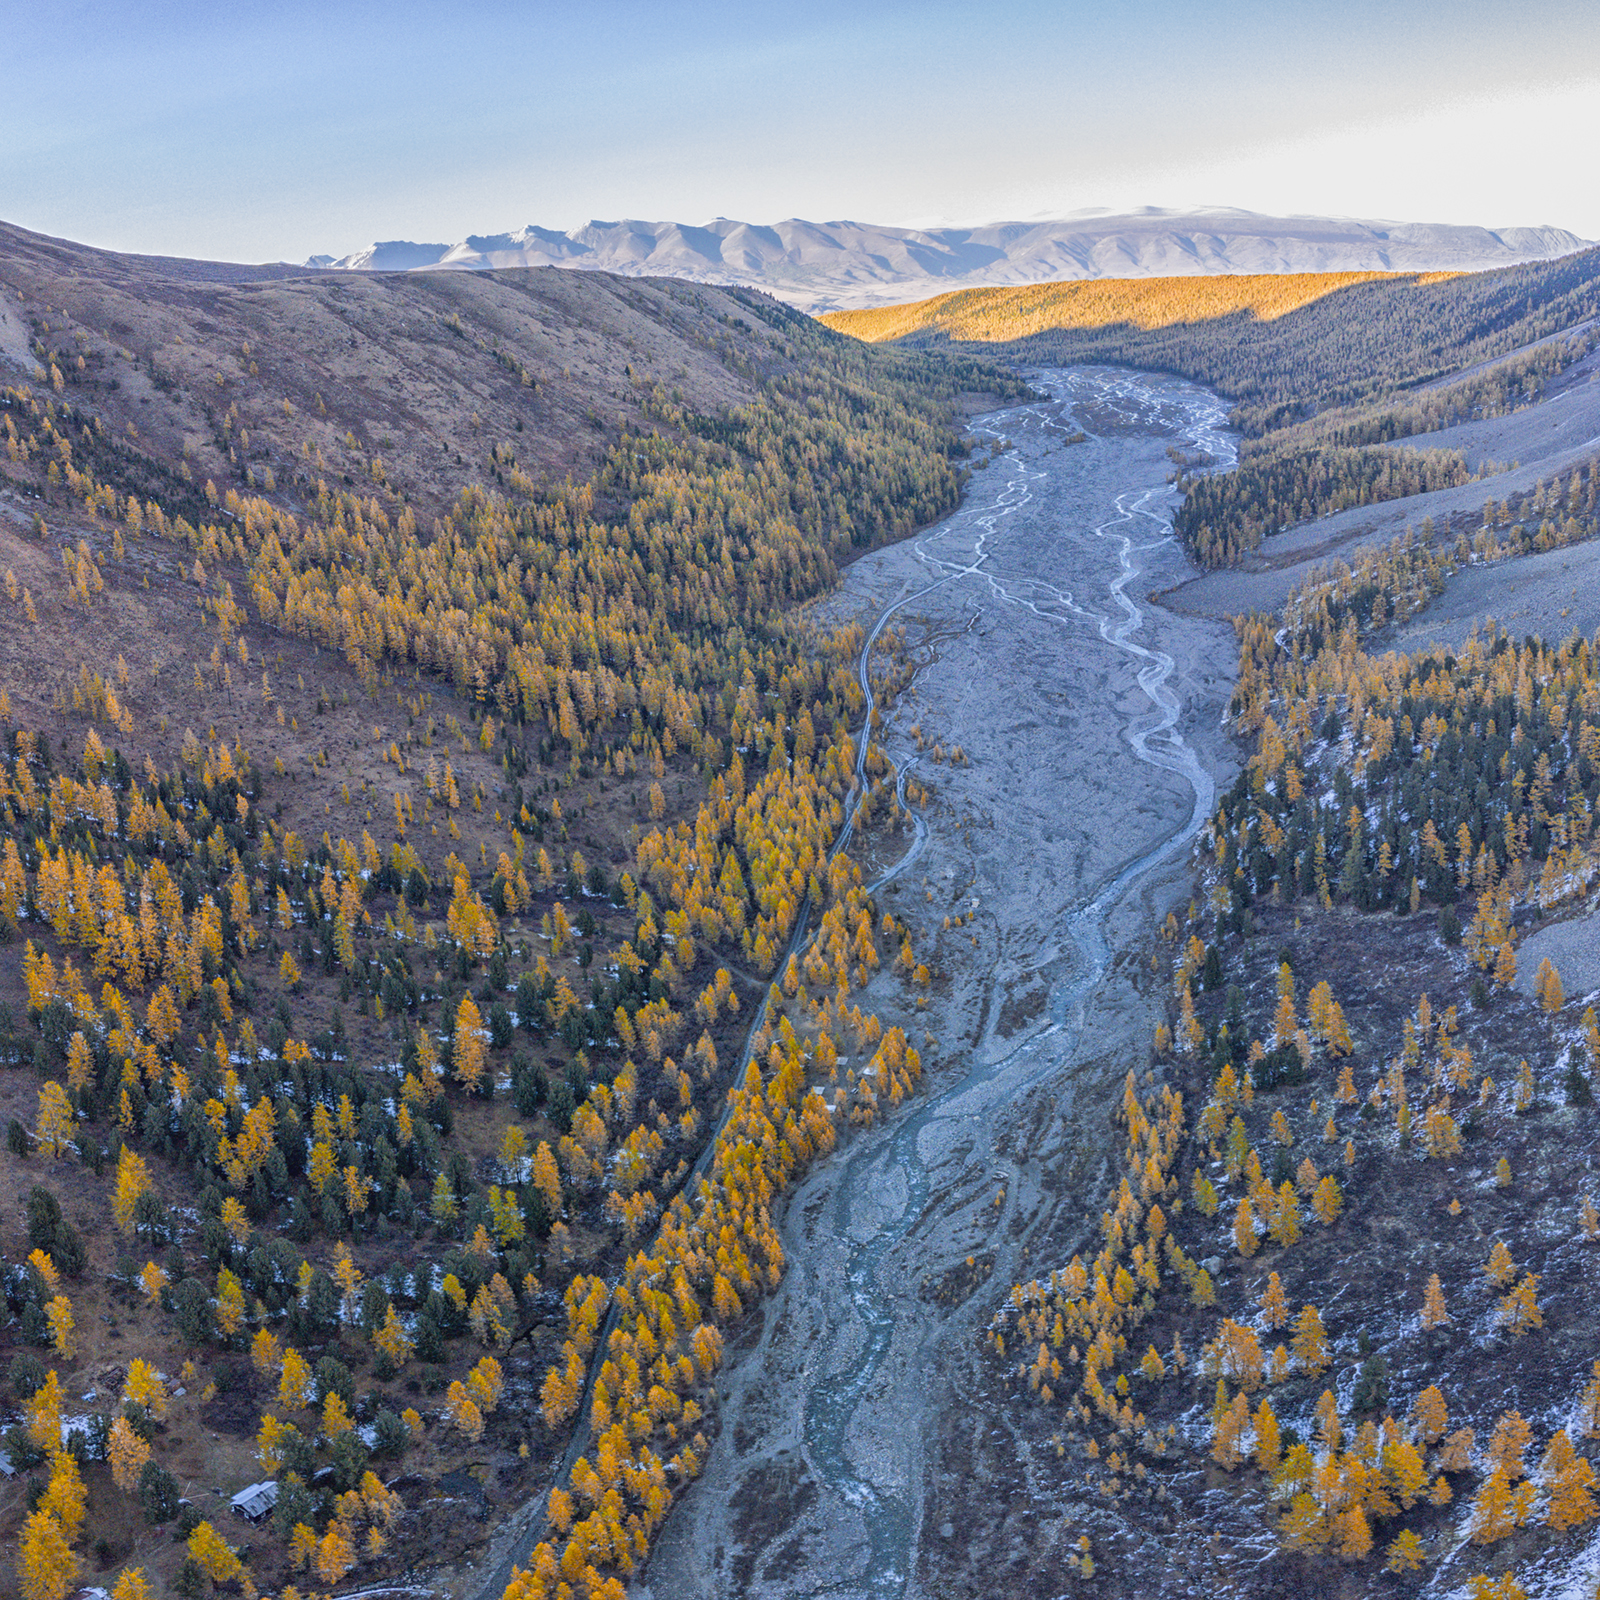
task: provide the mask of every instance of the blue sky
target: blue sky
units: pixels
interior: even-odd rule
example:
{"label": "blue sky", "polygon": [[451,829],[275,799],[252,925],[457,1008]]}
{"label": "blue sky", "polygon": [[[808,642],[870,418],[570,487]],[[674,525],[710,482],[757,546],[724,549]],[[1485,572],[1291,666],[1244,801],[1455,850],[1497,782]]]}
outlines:
{"label": "blue sky", "polygon": [[1567,0],[1348,3],[990,0],[986,5],[795,0],[785,6],[621,0],[427,5],[409,3],[77,3],[11,8],[0,53],[0,217],[43,231],[122,249],[246,259],[296,259],[394,237],[452,242],[470,233],[628,216],[701,222],[721,214],[765,223],[792,215],[913,225],[1052,216],[1090,207],[1214,205],[1496,225],[1550,223],[1600,237],[1600,190],[1588,173],[1600,141],[1600,6]]}

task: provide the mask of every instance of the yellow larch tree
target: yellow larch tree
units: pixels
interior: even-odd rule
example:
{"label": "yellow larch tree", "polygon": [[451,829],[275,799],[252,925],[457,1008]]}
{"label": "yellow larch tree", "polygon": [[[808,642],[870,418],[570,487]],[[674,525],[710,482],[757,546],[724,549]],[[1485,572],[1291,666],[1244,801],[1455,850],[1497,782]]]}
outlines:
{"label": "yellow larch tree", "polygon": [[111,1600],[157,1600],[155,1592],[151,1587],[142,1568],[134,1567],[124,1570],[111,1589]]}
{"label": "yellow larch tree", "polygon": [[1494,970],[1495,981],[1503,987],[1509,987],[1515,982],[1518,966],[1517,959],[1511,939],[1507,937],[1499,947]]}
{"label": "yellow larch tree", "polygon": [[1511,1480],[1504,1468],[1496,1467],[1489,1475],[1473,1502],[1468,1528],[1468,1536],[1471,1542],[1480,1544],[1496,1542],[1510,1536],[1521,1522]]}
{"label": "yellow larch tree", "polygon": [[1428,1281],[1421,1318],[1421,1325],[1425,1330],[1447,1325],[1451,1320],[1445,1301],[1440,1278],[1437,1273],[1432,1273]]}
{"label": "yellow larch tree", "polygon": [[1514,1336],[1520,1337],[1543,1325],[1543,1314],[1536,1297],[1541,1275],[1526,1273],[1502,1299],[1497,1313],[1499,1322],[1510,1329]]}
{"label": "yellow larch tree", "polygon": [[1488,1457],[1498,1466],[1504,1469],[1512,1481],[1520,1479],[1526,1474],[1524,1454],[1532,1438],[1532,1427],[1517,1410],[1508,1410],[1499,1417],[1488,1447]]}
{"label": "yellow larch tree", "polygon": [[1291,1344],[1293,1354],[1305,1372],[1314,1378],[1327,1368],[1330,1356],[1325,1327],[1315,1305],[1306,1304],[1296,1319],[1294,1335]]}
{"label": "yellow larch tree", "polygon": [[1541,1484],[1548,1494],[1547,1522],[1554,1531],[1561,1532],[1592,1520],[1598,1512],[1594,1495],[1595,1474],[1590,1461],[1576,1453],[1565,1430],[1559,1430],[1552,1438],[1541,1462]]}
{"label": "yellow larch tree", "polygon": [[70,1092],[79,1093],[88,1088],[93,1078],[93,1056],[84,1034],[79,1030],[73,1034],[69,1042],[67,1087]]}
{"label": "yellow larch tree", "polygon": [[458,1380],[453,1382],[448,1390],[444,1413],[453,1426],[470,1441],[475,1442],[481,1437],[484,1423],[481,1409],[473,1399],[466,1385]]}
{"label": "yellow larch tree", "polygon": [[256,1440],[257,1461],[262,1471],[276,1474],[282,1466],[284,1449],[290,1435],[299,1432],[292,1425],[283,1421],[271,1412],[264,1412]]}
{"label": "yellow larch tree", "polygon": [[218,1273],[216,1293],[216,1313],[217,1325],[225,1338],[232,1338],[242,1323],[246,1309],[242,1282],[228,1267],[221,1267]]}
{"label": "yellow larch tree", "polygon": [[1284,1326],[1288,1320],[1288,1310],[1279,1274],[1275,1270],[1269,1274],[1267,1285],[1261,1297],[1261,1306],[1266,1327],[1275,1330]]}
{"label": "yellow larch tree", "polygon": [[[1213,1432],[1212,1459],[1228,1471],[1232,1471],[1246,1460],[1250,1452],[1250,1437],[1252,1418],[1247,1398],[1241,1390],[1231,1402],[1221,1405],[1217,1410]],[[1225,1387],[1219,1378],[1219,1389],[1225,1393]]]}
{"label": "yellow larch tree", "polygon": [[1543,1010],[1548,1014],[1552,1015],[1560,1011],[1566,1003],[1564,986],[1558,971],[1551,959],[1547,955],[1541,961],[1535,975],[1535,993]]}
{"label": "yellow larch tree", "polygon": [[248,1573],[240,1558],[209,1522],[202,1521],[189,1536],[187,1543],[188,1553],[214,1582],[229,1583],[245,1579]]}
{"label": "yellow larch tree", "polygon": [[125,1417],[118,1416],[112,1424],[108,1440],[108,1453],[113,1479],[117,1487],[125,1493],[132,1493],[136,1488],[143,1468],[150,1458],[150,1447],[139,1435]]}
{"label": "yellow larch tree", "polygon": [[487,1053],[483,1038],[483,1027],[481,1015],[470,994],[463,995],[457,1014],[452,1062],[455,1079],[469,1092],[477,1091],[487,1065]]}
{"label": "yellow larch tree", "polygon": [[308,1404],[314,1392],[314,1382],[310,1366],[302,1355],[293,1347],[286,1347],[283,1353],[279,1391],[279,1403],[287,1408],[298,1409]]}
{"label": "yellow larch tree", "polygon": [[84,1519],[87,1503],[87,1491],[82,1479],[75,1456],[67,1449],[58,1449],[51,1460],[49,1478],[37,1509],[47,1512],[59,1523],[68,1542],[76,1542]]}
{"label": "yellow larch tree", "polygon": [[23,1406],[26,1431],[35,1446],[48,1455],[58,1451],[62,1444],[62,1416],[63,1394],[58,1375],[53,1369]]}
{"label": "yellow larch tree", "polygon": [[1258,1247],[1254,1213],[1248,1196],[1242,1196],[1238,1205],[1233,1226],[1233,1238],[1239,1254],[1248,1258],[1254,1255]]}
{"label": "yellow larch tree", "polygon": [[1273,1202],[1270,1217],[1269,1230],[1274,1241],[1283,1247],[1288,1247],[1300,1239],[1300,1212],[1299,1201],[1291,1182],[1286,1179],[1279,1189]]}
{"label": "yellow larch tree", "polygon": [[59,1521],[47,1512],[40,1509],[28,1517],[24,1525],[18,1551],[17,1572],[22,1600],[64,1600],[76,1579],[79,1563],[69,1544]]}
{"label": "yellow larch tree", "polygon": [[391,1368],[398,1369],[404,1365],[412,1353],[413,1344],[391,1301],[387,1307],[384,1323],[373,1333],[373,1344]]}
{"label": "yellow larch tree", "polygon": [[321,1414],[322,1429],[329,1439],[334,1439],[353,1428],[354,1420],[340,1393],[336,1390],[330,1390],[324,1398]]}
{"label": "yellow larch tree", "polygon": [[348,1534],[336,1518],[329,1526],[316,1548],[315,1569],[317,1575],[325,1584],[335,1584],[356,1565],[356,1554]]}
{"label": "yellow larch tree", "polygon": [[319,1542],[314,1528],[304,1522],[295,1524],[289,1539],[289,1557],[292,1566],[296,1568],[309,1565],[314,1562]]}
{"label": "yellow larch tree", "polygon": [[1277,990],[1278,998],[1273,1027],[1273,1042],[1277,1047],[1292,1042],[1299,1025],[1295,1005],[1294,980],[1292,970],[1286,960],[1280,966],[1277,978]]}
{"label": "yellow larch tree", "polygon": [[1442,1393],[1436,1386],[1430,1385],[1419,1394],[1412,1407],[1412,1415],[1416,1425],[1418,1437],[1426,1444],[1431,1445],[1443,1436],[1448,1423],[1448,1411]]}
{"label": "yellow larch tree", "polygon": [[64,1361],[71,1361],[76,1355],[76,1324],[70,1300],[66,1295],[56,1295],[45,1305],[45,1316],[50,1329],[52,1345],[57,1355]]}
{"label": "yellow larch tree", "polygon": [[1340,1557],[1347,1561],[1358,1561],[1370,1554],[1373,1543],[1370,1527],[1364,1508],[1358,1503],[1340,1514],[1336,1527],[1337,1550]]}
{"label": "yellow larch tree", "polygon": [[251,1354],[252,1364],[257,1372],[264,1377],[269,1377],[281,1371],[283,1354],[279,1341],[269,1329],[263,1327],[255,1334],[251,1344]]}
{"label": "yellow larch tree", "polygon": [[1489,1257],[1483,1269],[1485,1274],[1496,1288],[1504,1290],[1515,1276],[1516,1269],[1514,1261],[1507,1247],[1503,1241],[1497,1239],[1493,1243]]}
{"label": "yellow larch tree", "polygon": [[1410,1529],[1402,1529],[1387,1547],[1384,1566],[1386,1571],[1402,1575],[1420,1569],[1423,1563],[1423,1552],[1421,1543],[1415,1532]]}
{"label": "yellow larch tree", "polygon": [[136,1357],[130,1362],[123,1389],[123,1399],[141,1406],[157,1421],[166,1417],[168,1399],[166,1387],[153,1365],[141,1358]]}
{"label": "yellow larch tree", "polygon": [[66,1092],[56,1080],[49,1080],[39,1091],[35,1136],[42,1148],[47,1149],[53,1157],[58,1157],[71,1145],[75,1121],[74,1114]]}
{"label": "yellow larch tree", "polygon": [[545,1201],[552,1219],[559,1218],[563,1210],[563,1197],[559,1170],[550,1146],[547,1142],[541,1141],[534,1155],[532,1174],[533,1184]]}
{"label": "yellow larch tree", "polygon": [[153,1183],[147,1166],[143,1159],[125,1144],[119,1153],[113,1200],[113,1217],[118,1230],[132,1236],[135,1212],[140,1196],[153,1190]]}

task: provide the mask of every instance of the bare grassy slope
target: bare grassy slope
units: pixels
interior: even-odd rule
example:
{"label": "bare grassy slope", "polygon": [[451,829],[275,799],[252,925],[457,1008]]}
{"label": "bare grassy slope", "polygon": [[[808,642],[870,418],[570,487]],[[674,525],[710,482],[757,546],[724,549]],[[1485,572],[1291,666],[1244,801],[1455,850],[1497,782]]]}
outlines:
{"label": "bare grassy slope", "polygon": [[[622,426],[643,427],[637,398],[658,382],[705,410],[748,399],[751,390],[732,368],[770,359],[770,345],[748,326],[748,306],[721,289],[548,270],[476,274],[278,278],[274,268],[266,281],[205,281],[206,264],[121,256],[49,239],[0,223],[0,312],[22,335],[27,364],[59,371],[65,394],[91,404],[117,436],[202,485],[237,480],[240,461],[261,485],[354,487],[366,494],[387,485],[421,509],[443,509],[463,481],[495,474],[490,451],[508,446],[534,481],[585,475]],[[0,343],[0,372],[17,373],[15,333]]]}

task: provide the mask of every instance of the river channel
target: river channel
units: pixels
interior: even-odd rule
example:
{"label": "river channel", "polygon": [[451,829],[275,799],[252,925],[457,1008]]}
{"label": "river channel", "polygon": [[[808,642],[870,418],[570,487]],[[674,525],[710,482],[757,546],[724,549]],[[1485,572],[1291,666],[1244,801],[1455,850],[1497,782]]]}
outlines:
{"label": "river channel", "polygon": [[[702,1477],[673,1512],[645,1576],[655,1600],[731,1595],[900,1597],[940,1593],[971,1559],[963,1531],[982,1486],[953,1480],[941,1464],[952,1437],[991,1425],[964,1400],[980,1329],[1006,1286],[1057,1264],[1031,1253],[1077,1217],[1097,1216],[1109,1139],[1108,1101],[1129,1065],[1142,1065],[1158,1002],[1132,953],[1187,882],[1188,849],[1229,769],[1219,718],[1231,686],[1232,630],[1165,612],[1149,596],[1193,573],[1171,535],[1170,446],[1228,464],[1234,451],[1217,398],[1177,379],[1076,368],[1030,375],[1046,399],[977,418],[974,436],[1007,446],[973,481],[961,510],[915,539],[855,564],[831,609],[881,630],[903,626],[920,667],[877,736],[893,762],[933,790],[935,802],[874,869],[874,894],[911,924],[916,948],[940,976],[924,1010],[886,979],[871,1001],[886,1022],[902,1021],[928,1062],[919,1096],[893,1120],[843,1144],[803,1182],[778,1219],[790,1268],[754,1339],[731,1354],[723,1379],[722,1431]],[[964,1298],[936,1293],[970,1257],[983,1286]],[[918,747],[924,745],[962,746],[966,762],[946,766]]]}

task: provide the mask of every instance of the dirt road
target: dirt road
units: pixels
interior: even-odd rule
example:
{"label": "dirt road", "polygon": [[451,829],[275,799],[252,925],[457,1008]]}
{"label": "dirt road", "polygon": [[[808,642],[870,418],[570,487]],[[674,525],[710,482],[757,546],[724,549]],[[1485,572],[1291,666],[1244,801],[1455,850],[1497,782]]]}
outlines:
{"label": "dirt road", "polygon": [[949,1482],[940,1464],[952,1437],[1001,1425],[963,1404],[978,1331],[1008,1284],[1054,1263],[1030,1257],[1030,1240],[1059,1235],[1064,1222],[1098,1217],[1111,1094],[1130,1065],[1143,1066],[1158,1004],[1141,951],[1153,913],[1187,888],[1187,846],[1228,760],[1218,728],[1235,655],[1230,628],[1153,609],[1145,598],[1191,570],[1169,536],[1168,443],[1230,453],[1215,399],[1177,380],[1078,370],[1036,376],[1051,401],[984,417],[979,429],[1013,446],[975,479],[963,511],[914,540],[853,567],[833,610],[876,624],[889,608],[927,659],[880,735],[898,766],[918,755],[911,727],[968,755],[960,767],[921,757],[915,774],[936,792],[920,854],[878,889],[879,904],[905,917],[941,976],[926,1010],[910,1010],[898,991],[872,997],[885,1022],[904,1022],[930,1063],[920,1097],[899,1118],[846,1142],[789,1200],[779,1221],[791,1270],[752,1337],[725,1369],[722,1433],[702,1477],[671,1516],[646,1575],[654,1600],[694,1596],[932,1596],[966,1572],[964,1529],[981,1511],[981,1484]]}

